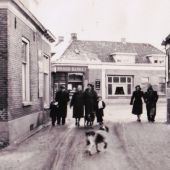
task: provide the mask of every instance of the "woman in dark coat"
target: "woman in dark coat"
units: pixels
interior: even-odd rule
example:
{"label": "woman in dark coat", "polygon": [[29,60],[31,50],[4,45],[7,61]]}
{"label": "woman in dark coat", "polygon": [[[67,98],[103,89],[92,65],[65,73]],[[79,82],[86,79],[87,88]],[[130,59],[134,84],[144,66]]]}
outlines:
{"label": "woman in dark coat", "polygon": [[80,125],[80,119],[84,117],[84,99],[83,95],[84,96],[82,91],[82,87],[80,86],[79,87],[78,85],[77,90],[73,95],[72,98],[70,105],[71,108],[73,105],[73,118],[75,118],[75,125],[79,127]]}
{"label": "woman in dark coat", "polygon": [[57,123],[59,126],[62,119],[62,125],[66,124],[65,123],[65,120],[67,116],[67,104],[69,100],[69,93],[66,91],[64,86],[61,86],[60,89],[56,94],[55,101],[58,102],[58,110],[57,119]]}
{"label": "woman in dark coat", "polygon": [[145,100],[147,113],[147,117],[149,122],[153,122],[155,121],[156,111],[156,105],[158,98],[158,96],[157,91],[154,91],[151,85],[150,85],[147,90],[147,91],[144,96]]}
{"label": "woman in dark coat", "polygon": [[85,109],[85,119],[87,120],[89,116],[90,115],[92,122],[94,121],[95,117],[96,108],[98,107],[96,107],[97,103],[97,94],[94,90],[92,84],[88,84],[87,88],[84,93],[84,97]]}
{"label": "woman in dark coat", "polygon": [[135,87],[136,89],[133,93],[132,95],[130,104],[133,105],[132,112],[132,114],[137,115],[137,121],[140,122],[141,122],[141,119],[140,118],[143,111],[143,103],[142,98],[144,98],[144,94],[139,85],[138,85]]}

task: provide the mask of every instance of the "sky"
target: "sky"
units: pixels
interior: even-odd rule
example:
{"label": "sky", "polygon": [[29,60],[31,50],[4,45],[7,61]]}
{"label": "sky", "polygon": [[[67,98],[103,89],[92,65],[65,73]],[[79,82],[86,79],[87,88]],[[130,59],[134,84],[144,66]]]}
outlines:
{"label": "sky", "polygon": [[78,33],[78,39],[85,40],[92,40],[115,41],[121,41],[121,38],[126,38],[126,42],[150,43],[160,49],[164,50],[164,47],[160,45],[163,39],[170,34],[170,14],[169,10],[170,6],[170,0],[35,0],[39,1],[39,5],[34,9],[34,13],[39,19],[56,37],[60,36],[64,36],[65,40],[70,39],[70,33]]}

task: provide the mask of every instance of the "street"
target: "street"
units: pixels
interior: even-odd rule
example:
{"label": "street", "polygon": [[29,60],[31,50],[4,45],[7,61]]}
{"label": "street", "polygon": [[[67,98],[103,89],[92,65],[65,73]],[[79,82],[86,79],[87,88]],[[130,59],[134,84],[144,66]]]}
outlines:
{"label": "street", "polygon": [[[89,169],[98,170],[141,170],[169,170],[170,168],[170,126],[165,123],[166,119],[166,104],[161,102],[158,106],[156,120],[155,124],[146,122],[146,115],[145,108],[141,123],[136,122],[136,117],[131,114],[131,107],[127,104],[120,105],[116,104],[108,104],[105,110],[105,122],[111,131],[108,134],[108,146],[107,150],[103,150],[102,143],[100,147],[101,151],[100,153],[96,153],[94,149],[90,157],[86,152],[85,130],[88,130],[83,127],[83,119],[80,128],[76,128],[74,125],[74,120],[71,118],[72,114],[70,109],[69,112],[66,126],[56,126],[55,127],[47,126],[38,133],[29,138],[19,145],[14,147],[10,147],[0,151],[0,169],[5,170],[91,170]],[[95,123],[94,129],[98,128]]]}

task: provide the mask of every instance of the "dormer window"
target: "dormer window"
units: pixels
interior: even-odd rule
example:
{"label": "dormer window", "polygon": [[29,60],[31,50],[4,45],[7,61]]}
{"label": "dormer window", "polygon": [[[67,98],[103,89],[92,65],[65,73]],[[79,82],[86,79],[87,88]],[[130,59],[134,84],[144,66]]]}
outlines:
{"label": "dormer window", "polygon": [[115,62],[114,57],[114,55],[112,54],[108,56],[110,57],[109,58],[111,62]]}
{"label": "dormer window", "polygon": [[130,64],[134,64],[135,62],[135,56],[138,54],[134,53],[114,53],[110,55],[110,60],[115,62],[115,63]]}
{"label": "dormer window", "polygon": [[164,64],[165,62],[165,56],[161,55],[151,54],[153,55],[147,55],[146,58],[148,58],[151,64]]}

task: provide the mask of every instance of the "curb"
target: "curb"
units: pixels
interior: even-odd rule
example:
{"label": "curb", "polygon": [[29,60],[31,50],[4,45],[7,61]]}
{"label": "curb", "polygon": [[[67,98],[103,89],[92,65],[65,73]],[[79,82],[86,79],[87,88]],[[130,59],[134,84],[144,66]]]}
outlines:
{"label": "curb", "polygon": [[22,143],[36,134],[41,131],[41,130],[46,128],[51,125],[51,122],[49,121],[47,122],[46,123],[39,126],[25,135],[16,140],[6,147],[1,149],[0,152],[5,151],[14,150]]}

